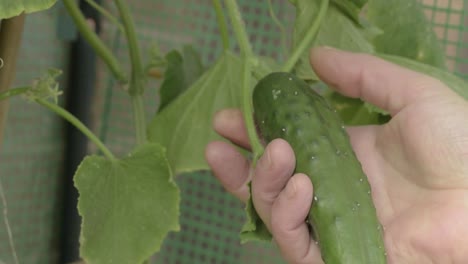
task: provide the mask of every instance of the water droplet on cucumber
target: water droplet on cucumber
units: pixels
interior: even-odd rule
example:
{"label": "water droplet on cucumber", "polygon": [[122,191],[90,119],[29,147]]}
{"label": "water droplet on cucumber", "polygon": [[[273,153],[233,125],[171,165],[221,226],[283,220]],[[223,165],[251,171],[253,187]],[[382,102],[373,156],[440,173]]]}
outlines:
{"label": "water droplet on cucumber", "polygon": [[281,93],[281,90],[274,90],[276,89],[272,90],[273,99],[276,100]]}

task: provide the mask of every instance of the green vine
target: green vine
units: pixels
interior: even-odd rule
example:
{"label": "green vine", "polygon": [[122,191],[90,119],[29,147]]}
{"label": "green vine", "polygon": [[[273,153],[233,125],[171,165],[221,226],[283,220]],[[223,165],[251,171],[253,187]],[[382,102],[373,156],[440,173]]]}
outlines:
{"label": "green vine", "polygon": [[31,88],[29,87],[19,87],[21,88],[16,88],[5,91],[0,93],[0,101],[7,99],[11,97],[27,93]]}
{"label": "green vine", "polygon": [[69,13],[78,29],[82,35],[92,47],[96,53],[106,64],[117,80],[123,83],[128,82],[127,77],[122,68],[118,60],[99,37],[89,26],[84,16],[77,5],[75,0],[63,0],[64,5]]}
{"label": "green vine", "polygon": [[117,27],[119,31],[121,31],[123,34],[124,30],[123,26],[119,21],[119,20],[108,11],[96,2],[97,1],[91,0],[85,0],[87,3],[97,11],[104,17]]}
{"label": "green vine", "polygon": [[130,59],[131,59],[132,70],[130,84],[128,91],[132,99],[132,103],[136,133],[136,139],[138,146],[147,141],[146,134],[146,129],[145,114],[142,93],[143,95],[146,79],[146,75],[143,68],[141,57],[140,50],[133,20],[126,2],[122,0],[115,0],[115,3],[120,14],[123,25],[125,30],[125,34],[128,42]]}
{"label": "green vine", "polygon": [[321,26],[323,20],[327,12],[329,5],[329,0],[322,0],[320,5],[318,14],[313,24],[306,33],[305,37],[301,41],[291,55],[282,68],[283,71],[288,72],[292,71],[292,70],[301,56],[312,44]]}
{"label": "green vine", "polygon": [[287,56],[288,52],[287,35],[286,29],[274,12],[273,5],[271,0],[267,0],[268,4],[270,16],[280,31],[281,44],[282,48],[282,52],[284,56]]}
{"label": "green vine", "polygon": [[263,152],[264,148],[257,134],[255,124],[253,117],[252,92],[251,87],[251,81],[252,67],[255,61],[253,53],[245,28],[245,24],[242,18],[237,4],[235,0],[226,0],[226,5],[236,37],[239,43],[242,55],[243,63],[242,86],[243,94],[242,105],[243,115],[246,126],[249,139],[252,149],[254,157],[253,162],[255,164],[257,160]]}
{"label": "green vine", "polygon": [[224,50],[230,50],[229,37],[227,26],[227,25],[222,7],[220,0],[212,0],[213,5],[216,13],[217,19],[222,41]]}
{"label": "green vine", "polygon": [[34,100],[39,104],[47,108],[53,112],[57,114],[72,124],[91,140],[108,159],[115,162],[116,159],[109,149],[95,136],[93,132],[88,129],[82,122],[70,113],[58,105],[47,101],[48,100],[40,99],[42,98],[38,98]]}

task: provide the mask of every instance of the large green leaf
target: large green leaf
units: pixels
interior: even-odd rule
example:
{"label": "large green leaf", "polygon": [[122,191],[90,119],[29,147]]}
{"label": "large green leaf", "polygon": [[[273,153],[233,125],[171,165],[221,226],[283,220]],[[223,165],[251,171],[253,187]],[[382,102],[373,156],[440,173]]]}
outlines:
{"label": "large green leaf", "polygon": [[375,48],[377,52],[387,54],[396,55],[419,61],[440,68],[445,68],[445,56],[440,43],[431,25],[425,15],[420,1],[414,0],[370,0],[367,9],[367,16],[368,20],[383,31],[383,34],[378,35],[374,40]]}
{"label": "large green leaf", "polygon": [[[343,8],[338,7],[335,3],[332,2],[323,21],[315,41],[313,45],[317,46],[324,45],[350,51],[372,53],[374,50],[370,40],[376,33],[376,28],[369,26],[365,26],[357,23],[350,16],[343,12]],[[293,39],[294,47],[298,45],[308,30],[313,24],[318,12],[320,1],[300,0],[295,1],[296,12],[296,16]],[[303,55],[297,64],[294,70],[297,76],[305,80],[318,80],[309,63],[309,49]],[[339,1],[344,3],[347,1]],[[357,16],[359,14],[353,13]]]}
{"label": "large green leaf", "polygon": [[0,19],[4,19],[16,16],[24,12],[29,13],[45,10],[51,7],[55,4],[57,0],[0,0]]}
{"label": "large green leaf", "polygon": [[112,161],[99,156],[90,156],[84,159],[77,171],[75,177],[75,184],[80,194],[78,205],[79,212],[83,219],[81,239],[81,256],[89,263],[105,264],[110,263],[116,264],[141,263],[159,249],[163,240],[169,231],[179,231],[179,203],[180,197],[179,190],[173,181],[170,168],[166,158],[164,149],[159,144],[149,143],[136,149],[126,157],[120,160]]}
{"label": "large green leaf", "polygon": [[166,147],[168,151],[168,158],[175,173],[187,172],[196,170],[209,169],[204,157],[204,150],[207,143],[213,140],[222,139],[212,130],[212,119],[215,112],[223,108],[230,107],[241,107],[241,87],[239,79],[241,75],[241,60],[230,52],[225,52],[216,62],[213,67],[204,74],[186,91],[154,117],[149,126],[148,135],[150,141],[159,143]]}
{"label": "large green leaf", "polygon": [[181,94],[194,82],[202,75],[205,69],[201,61],[201,58],[198,52],[191,46],[183,46],[183,55],[179,52],[175,50],[170,52],[166,55],[166,60],[168,64],[164,76],[164,80],[161,85],[160,92],[161,102],[158,111],[162,110]]}

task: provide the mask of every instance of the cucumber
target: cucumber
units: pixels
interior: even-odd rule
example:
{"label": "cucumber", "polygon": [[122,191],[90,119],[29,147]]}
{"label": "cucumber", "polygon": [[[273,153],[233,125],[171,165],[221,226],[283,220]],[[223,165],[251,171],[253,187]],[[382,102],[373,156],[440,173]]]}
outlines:
{"label": "cucumber", "polygon": [[277,138],[281,138],[285,140],[291,145],[296,157],[296,165],[295,172],[304,173],[309,176],[314,186],[314,198],[308,218],[314,236],[320,248],[324,262],[328,264],[375,264],[386,263],[386,256],[383,240],[383,232],[377,217],[376,212],[372,199],[370,186],[359,162],[352,148],[342,120],[326,100],[301,79],[290,73],[274,72],[261,79],[255,86],[253,94],[254,118],[261,138],[267,143]]}

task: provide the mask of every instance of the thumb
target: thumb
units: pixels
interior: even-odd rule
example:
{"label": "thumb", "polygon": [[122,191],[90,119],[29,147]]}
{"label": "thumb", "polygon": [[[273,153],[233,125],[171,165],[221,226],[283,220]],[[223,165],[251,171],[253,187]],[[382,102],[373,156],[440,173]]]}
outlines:
{"label": "thumb", "polygon": [[431,77],[396,65],[379,58],[366,54],[361,54],[348,52],[326,47],[312,49],[310,57],[311,64],[320,79],[342,94],[349,97],[358,98],[373,104],[391,113],[392,116],[409,104],[424,97],[447,91],[447,87],[439,81]]}

